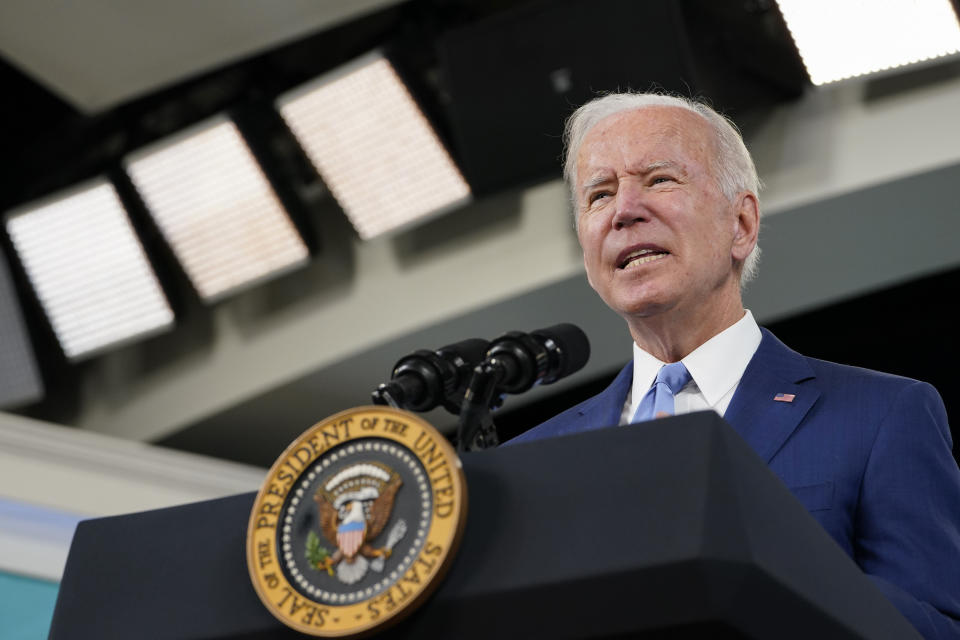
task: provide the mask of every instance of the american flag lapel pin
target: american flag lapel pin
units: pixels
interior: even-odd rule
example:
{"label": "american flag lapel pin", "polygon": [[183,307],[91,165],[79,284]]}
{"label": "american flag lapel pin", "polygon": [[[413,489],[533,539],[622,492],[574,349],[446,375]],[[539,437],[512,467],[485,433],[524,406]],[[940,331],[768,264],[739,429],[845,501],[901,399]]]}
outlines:
{"label": "american flag lapel pin", "polygon": [[790,403],[796,398],[795,394],[777,393],[774,398],[774,401],[785,402]]}

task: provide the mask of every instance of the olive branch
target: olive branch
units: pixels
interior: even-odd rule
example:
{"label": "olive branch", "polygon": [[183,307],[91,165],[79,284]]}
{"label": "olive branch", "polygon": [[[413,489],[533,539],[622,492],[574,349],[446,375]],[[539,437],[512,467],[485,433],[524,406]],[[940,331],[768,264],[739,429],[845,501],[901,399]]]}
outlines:
{"label": "olive branch", "polygon": [[316,570],[324,569],[324,561],[330,554],[328,550],[320,544],[320,540],[315,532],[310,531],[307,536],[305,552],[305,557],[312,568]]}

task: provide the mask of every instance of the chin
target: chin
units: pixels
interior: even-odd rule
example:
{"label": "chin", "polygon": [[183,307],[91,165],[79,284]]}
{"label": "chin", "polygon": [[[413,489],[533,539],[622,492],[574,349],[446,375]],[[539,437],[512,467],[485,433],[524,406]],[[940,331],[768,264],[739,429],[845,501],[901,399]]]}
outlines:
{"label": "chin", "polygon": [[639,298],[635,298],[627,300],[619,300],[609,306],[618,311],[619,314],[625,317],[651,317],[666,312],[674,306],[671,302],[663,298],[651,297]]}

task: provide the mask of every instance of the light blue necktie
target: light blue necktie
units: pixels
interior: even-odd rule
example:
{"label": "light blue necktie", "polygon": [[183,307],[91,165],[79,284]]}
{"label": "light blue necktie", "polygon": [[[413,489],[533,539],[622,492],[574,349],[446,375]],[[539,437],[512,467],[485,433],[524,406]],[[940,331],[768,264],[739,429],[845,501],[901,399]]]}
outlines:
{"label": "light blue necktie", "polygon": [[678,392],[691,380],[691,376],[682,361],[662,366],[653,384],[640,402],[632,421],[634,423],[653,419],[661,412],[671,415],[675,413],[674,395]]}

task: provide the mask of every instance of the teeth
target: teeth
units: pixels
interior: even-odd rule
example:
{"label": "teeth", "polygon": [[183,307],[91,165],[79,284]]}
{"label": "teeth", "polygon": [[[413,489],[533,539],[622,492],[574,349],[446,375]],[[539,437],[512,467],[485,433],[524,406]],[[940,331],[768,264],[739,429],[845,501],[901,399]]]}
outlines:
{"label": "teeth", "polygon": [[630,255],[622,268],[626,269],[635,266],[641,265],[647,263],[666,257],[668,253],[658,253],[648,250],[644,250]]}

